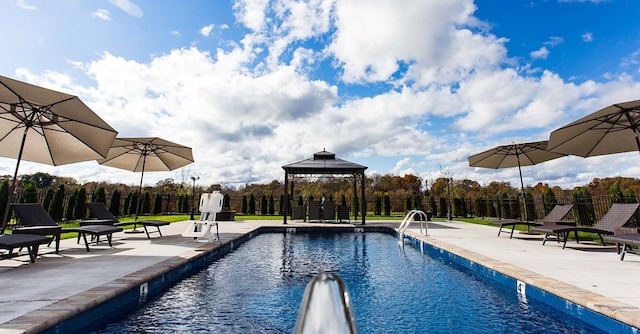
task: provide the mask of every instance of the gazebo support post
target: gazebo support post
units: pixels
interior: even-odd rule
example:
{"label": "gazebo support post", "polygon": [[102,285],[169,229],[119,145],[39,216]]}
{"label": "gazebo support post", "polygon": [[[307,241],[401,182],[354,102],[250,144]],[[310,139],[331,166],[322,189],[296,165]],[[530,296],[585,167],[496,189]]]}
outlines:
{"label": "gazebo support post", "polygon": [[287,225],[287,218],[289,210],[289,206],[290,200],[289,202],[288,185],[288,174],[289,173],[285,172],[284,189],[284,197],[285,203],[283,203],[283,209],[284,213],[283,218],[283,224]]}
{"label": "gazebo support post", "polygon": [[362,204],[361,202],[362,210],[362,225],[365,225],[366,217],[366,208],[365,189],[365,178],[364,171],[360,174],[361,178],[361,194]]}

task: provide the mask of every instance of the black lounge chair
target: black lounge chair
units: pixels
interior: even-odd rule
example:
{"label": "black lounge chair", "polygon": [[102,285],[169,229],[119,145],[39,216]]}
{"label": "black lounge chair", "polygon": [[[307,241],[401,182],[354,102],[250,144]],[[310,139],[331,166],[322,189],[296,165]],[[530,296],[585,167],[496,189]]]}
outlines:
{"label": "black lounge chair", "polygon": [[573,204],[558,204],[540,221],[532,221],[510,220],[500,220],[491,222],[491,224],[500,226],[499,227],[498,235],[499,237],[504,227],[511,227],[510,238],[512,238],[516,226],[527,226],[528,232],[531,232],[531,227],[535,227],[554,224],[559,225],[571,225],[575,226],[575,222],[565,220],[573,208]]}
{"label": "black lounge chair", "polygon": [[533,228],[533,231],[544,233],[543,246],[548,239],[550,235],[556,235],[558,241],[563,240],[563,249],[565,248],[570,233],[574,232],[577,242],[579,242],[578,232],[585,232],[597,234],[602,244],[606,245],[603,235],[612,235],[617,234],[624,230],[623,226],[634,216],[640,205],[639,203],[614,203],[603,217],[593,226],[584,226],[548,225]]}
{"label": "black lounge chair", "polygon": [[10,257],[14,256],[13,249],[18,248],[18,249],[25,248],[28,250],[29,257],[31,263],[35,263],[38,252],[39,246],[42,244],[49,244],[51,241],[51,239],[41,235],[29,234],[5,234],[0,236],[0,249],[4,249],[8,251],[8,254],[6,256]]}
{"label": "black lounge chair", "polygon": [[[60,232],[78,232],[78,244],[81,237],[84,239],[86,250],[90,252],[89,243],[86,237],[87,234],[91,235],[96,241],[96,245],[100,240],[100,236],[106,236],[110,247],[112,247],[112,234],[123,230],[122,228],[113,226],[103,225],[88,225],[72,228],[61,228],[39,203],[11,203],[12,207],[16,214],[23,224],[34,228],[41,227],[47,227],[52,228],[56,226],[58,227]],[[56,246],[56,253],[58,250],[58,246]]]}
{"label": "black lounge chair", "polygon": [[89,210],[89,215],[91,219],[81,221],[80,226],[89,225],[129,225],[134,224],[134,231],[138,225],[142,225],[148,239],[151,239],[150,234],[156,231],[149,231],[147,227],[154,227],[157,229],[157,233],[162,237],[160,227],[171,224],[169,222],[158,220],[140,220],[132,222],[120,222],[108,209],[103,202],[86,203]]}
{"label": "black lounge chair", "polygon": [[609,242],[616,243],[617,249],[617,253],[620,254],[620,260],[623,261],[626,253],[640,254],[640,251],[632,249],[632,246],[640,246],[640,234],[636,228],[636,232],[633,233],[615,234],[611,236],[605,236],[604,239]]}
{"label": "black lounge chair", "polygon": [[[26,234],[46,236],[51,236],[50,243],[55,241],[55,253],[59,253],[60,236],[62,232],[62,227],[57,224],[48,214],[40,204],[15,203],[11,203],[11,207],[16,213],[20,219],[20,223],[21,227],[14,228],[12,232],[14,234]],[[34,206],[40,206],[45,215],[49,219],[38,219],[38,217],[31,219],[31,209],[36,207]],[[39,211],[32,214],[39,216],[41,213],[39,209],[34,210]]]}

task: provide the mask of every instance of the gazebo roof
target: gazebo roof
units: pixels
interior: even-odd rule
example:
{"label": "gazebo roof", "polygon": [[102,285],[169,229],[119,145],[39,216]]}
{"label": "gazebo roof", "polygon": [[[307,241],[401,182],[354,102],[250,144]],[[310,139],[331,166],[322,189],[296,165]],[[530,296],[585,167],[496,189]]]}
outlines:
{"label": "gazebo roof", "polygon": [[344,160],[336,158],[334,153],[323,150],[323,151],[315,153],[312,158],[300,161],[283,166],[282,167],[288,174],[350,174],[363,173],[368,167]]}

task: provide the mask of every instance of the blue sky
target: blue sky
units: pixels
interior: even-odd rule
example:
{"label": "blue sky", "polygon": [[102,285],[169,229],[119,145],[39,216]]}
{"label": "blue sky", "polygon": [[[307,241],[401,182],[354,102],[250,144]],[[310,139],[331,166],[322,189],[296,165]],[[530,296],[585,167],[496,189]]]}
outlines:
{"label": "blue sky", "polygon": [[[307,158],[324,149],[344,159],[368,166],[368,173],[415,174],[427,181],[441,177],[445,168],[457,179],[470,179],[485,183],[496,180],[519,185],[517,169],[485,169],[468,167],[467,157],[498,145],[547,139],[552,130],[612,103],[640,99],[640,27],[637,23],[639,1],[582,1],[402,0],[215,1],[119,0],[90,1],[4,0],[0,4],[3,13],[0,62],[0,74],[76,95],[119,132],[120,137],[156,136],[192,147],[196,162],[175,172],[145,173],[145,185],[167,178],[188,182],[190,176],[200,176],[200,184],[238,184],[284,180],[281,166]],[[568,188],[589,183],[590,179],[617,176],[640,177],[637,151],[609,157],[587,158],[567,157],[523,169],[524,185],[543,182]],[[80,181],[103,180],[137,184],[140,175],[88,162],[56,167],[23,162],[19,173],[45,172],[74,177]],[[0,174],[13,174],[16,160],[0,158]]]}

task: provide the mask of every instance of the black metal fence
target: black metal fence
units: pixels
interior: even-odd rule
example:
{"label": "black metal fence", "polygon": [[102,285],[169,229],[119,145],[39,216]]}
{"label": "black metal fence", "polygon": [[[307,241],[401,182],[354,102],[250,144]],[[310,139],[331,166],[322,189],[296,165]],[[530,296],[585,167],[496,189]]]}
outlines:
{"label": "black metal fence", "polygon": [[[382,212],[389,212],[393,215],[403,215],[409,209],[419,209],[432,212],[432,216],[441,217],[458,217],[500,219],[519,219],[538,220],[545,216],[556,204],[563,204],[574,203],[574,208],[569,218],[574,220],[580,225],[591,226],[601,218],[606,213],[613,203],[613,198],[609,196],[596,196],[584,198],[557,198],[552,203],[541,196],[527,197],[526,210],[520,198],[480,198],[476,199],[448,198],[432,198],[420,197],[412,202],[404,198],[390,198],[387,204],[390,208]],[[166,194],[148,194],[142,198],[139,215],[156,214],[187,214],[194,210],[198,213],[199,193],[195,196],[188,194],[170,193]],[[119,208],[113,213],[119,216],[126,216],[136,214],[137,192],[129,194],[122,194],[118,199],[118,203],[112,203],[111,194],[105,194],[104,200],[108,207],[114,207]],[[70,206],[76,205],[73,192],[66,190],[62,204],[65,214],[59,220],[63,222],[86,218],[86,213],[82,212],[80,216]],[[228,209],[234,210],[238,213],[244,213],[242,202],[247,200],[242,195],[228,196]],[[261,207],[264,203],[260,199],[256,199],[255,212],[245,212],[252,215],[264,212]],[[36,196],[37,202],[42,204],[46,202],[46,191],[38,190]],[[24,202],[24,194],[19,193],[14,193],[11,202]],[[275,214],[281,214],[280,198],[274,198]],[[367,212],[373,212],[374,207],[373,198],[367,198]],[[637,197],[623,198],[616,200],[623,202],[639,202]],[[87,194],[85,201],[90,202],[95,201],[92,194]],[[353,203],[355,199],[347,198],[347,206],[353,208]],[[639,219],[635,219],[630,226],[640,226]],[[407,204],[413,206],[408,209]]]}

